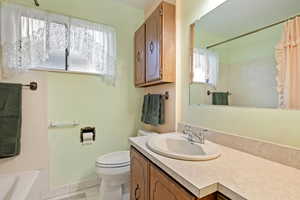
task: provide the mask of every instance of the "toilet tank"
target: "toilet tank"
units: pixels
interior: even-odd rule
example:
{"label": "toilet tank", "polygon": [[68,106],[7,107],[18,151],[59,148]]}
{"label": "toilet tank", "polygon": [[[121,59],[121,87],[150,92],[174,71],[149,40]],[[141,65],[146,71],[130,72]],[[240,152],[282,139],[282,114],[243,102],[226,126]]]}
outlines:
{"label": "toilet tank", "polygon": [[137,136],[147,136],[154,135],[158,135],[158,133],[156,132],[151,132],[142,130],[138,130],[138,132]]}

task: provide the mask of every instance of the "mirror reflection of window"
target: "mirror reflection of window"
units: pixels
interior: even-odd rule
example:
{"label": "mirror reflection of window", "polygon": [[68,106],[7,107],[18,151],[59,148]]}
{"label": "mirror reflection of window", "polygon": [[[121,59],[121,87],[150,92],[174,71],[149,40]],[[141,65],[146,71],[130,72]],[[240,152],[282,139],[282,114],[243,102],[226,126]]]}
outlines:
{"label": "mirror reflection of window", "polygon": [[216,87],[218,78],[219,66],[219,57],[217,53],[210,51],[206,49],[197,48],[193,48],[193,71],[192,82],[195,83],[205,83],[213,86]]}
{"label": "mirror reflection of window", "polygon": [[[195,105],[207,104],[210,105],[226,105],[244,107],[267,108],[296,109],[300,109],[300,94],[299,89],[300,83],[299,56],[296,56],[299,51],[300,26],[300,7],[299,0],[276,1],[276,4],[271,0],[253,2],[252,0],[227,0],[227,1],[196,21],[190,26],[191,61],[191,78],[189,90],[190,104]],[[247,8],[237,16],[231,10],[237,10],[242,7]],[[268,15],[270,6],[274,15]]]}

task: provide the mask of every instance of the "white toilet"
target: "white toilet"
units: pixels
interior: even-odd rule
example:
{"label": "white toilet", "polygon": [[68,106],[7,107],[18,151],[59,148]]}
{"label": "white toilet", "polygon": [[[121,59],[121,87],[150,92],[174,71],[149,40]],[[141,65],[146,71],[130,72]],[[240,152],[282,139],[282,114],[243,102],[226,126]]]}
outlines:
{"label": "white toilet", "polygon": [[[121,151],[119,152],[114,152],[106,154],[97,158],[96,161],[96,172],[101,181],[99,192],[99,200],[122,200],[122,196],[126,187],[128,188],[129,184],[130,172],[130,155],[129,151]],[[141,130],[138,131],[138,136],[146,136],[158,134],[153,132],[148,132]],[[128,197],[127,199],[129,199],[129,195]],[[123,199],[124,200],[127,198]]]}

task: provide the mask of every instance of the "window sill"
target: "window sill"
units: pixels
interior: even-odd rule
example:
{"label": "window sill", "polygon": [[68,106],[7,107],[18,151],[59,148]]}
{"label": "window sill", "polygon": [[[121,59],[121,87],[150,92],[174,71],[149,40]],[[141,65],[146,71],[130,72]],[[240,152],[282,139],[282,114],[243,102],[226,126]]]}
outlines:
{"label": "window sill", "polygon": [[102,75],[102,74],[94,72],[87,72],[71,71],[67,71],[58,69],[44,68],[33,68],[29,70],[34,71],[43,71],[50,72],[59,73],[74,74],[89,75],[99,76]]}

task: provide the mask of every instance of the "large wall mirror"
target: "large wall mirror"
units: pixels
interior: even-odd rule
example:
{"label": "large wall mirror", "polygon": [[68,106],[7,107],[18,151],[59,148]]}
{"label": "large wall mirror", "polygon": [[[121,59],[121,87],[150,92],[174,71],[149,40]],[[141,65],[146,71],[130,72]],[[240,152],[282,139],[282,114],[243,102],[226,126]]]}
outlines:
{"label": "large wall mirror", "polygon": [[300,4],[298,0],[228,0],[227,1],[191,25],[191,69],[190,92],[190,104],[200,105],[201,104],[265,108],[300,109]]}

